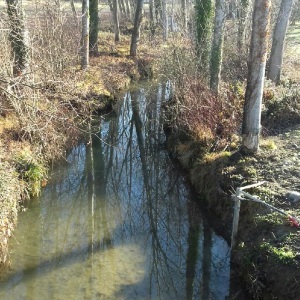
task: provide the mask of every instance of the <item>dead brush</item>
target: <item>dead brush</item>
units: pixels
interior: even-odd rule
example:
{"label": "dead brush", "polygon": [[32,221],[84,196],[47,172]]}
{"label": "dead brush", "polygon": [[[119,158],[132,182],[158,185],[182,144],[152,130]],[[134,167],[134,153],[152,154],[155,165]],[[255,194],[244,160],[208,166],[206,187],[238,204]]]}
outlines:
{"label": "dead brush", "polygon": [[185,81],[184,86],[176,89],[175,96],[177,100],[177,115],[176,119],[177,127],[184,128],[193,140],[197,141],[210,151],[226,150],[231,140],[231,136],[237,132],[240,124],[242,105],[242,101],[237,100],[234,94],[227,93],[219,96],[214,95],[198,78],[192,78]]}
{"label": "dead brush", "polygon": [[[8,34],[0,36],[2,42],[0,46],[0,52],[7,55],[0,58],[0,74],[1,106],[3,115],[8,111],[17,116],[18,123],[13,130],[12,137],[15,139],[28,141],[36,146],[36,152],[44,156],[47,160],[62,155],[65,144],[72,146],[76,141],[79,129],[75,123],[79,116],[74,106],[74,90],[76,86],[75,66],[78,60],[77,56],[79,47],[80,34],[74,24],[74,20],[71,12],[66,12],[53,3],[41,1],[35,3],[31,10],[26,16],[29,37],[30,60],[25,73],[18,77],[13,77],[12,73],[11,52]],[[66,69],[69,75],[65,77]]]}
{"label": "dead brush", "polygon": [[66,69],[72,67],[78,63],[78,54],[80,42],[80,33],[73,17],[70,12],[68,13],[61,10],[59,6],[54,3],[41,1],[36,4],[31,16],[28,17],[28,25],[30,32],[32,66],[33,70],[39,78],[45,82],[51,81],[56,82],[60,81],[61,77]]}

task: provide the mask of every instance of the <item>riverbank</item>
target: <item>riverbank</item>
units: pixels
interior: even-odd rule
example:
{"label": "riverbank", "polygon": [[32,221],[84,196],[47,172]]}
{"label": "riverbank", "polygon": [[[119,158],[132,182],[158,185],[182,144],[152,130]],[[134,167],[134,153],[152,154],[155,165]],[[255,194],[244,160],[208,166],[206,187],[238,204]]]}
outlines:
{"label": "riverbank", "polygon": [[39,194],[42,187],[47,184],[48,168],[52,161],[65,156],[66,149],[76,145],[86,132],[85,128],[94,115],[112,109],[117,99],[118,95],[134,81],[153,77],[153,70],[158,57],[159,47],[153,49],[145,42],[140,48],[138,57],[134,58],[129,57],[130,36],[123,36],[121,42],[116,44],[112,33],[102,32],[99,39],[99,55],[91,58],[89,67],[87,71],[81,71],[79,66],[73,67],[56,77],[56,81],[50,80],[37,84],[33,83],[29,86],[25,79],[16,78],[14,84],[23,91],[19,100],[14,94],[15,90],[10,91],[11,82],[3,80],[1,84],[0,148],[0,266],[7,266],[9,261],[8,243],[17,222],[17,213],[22,207],[22,203],[31,197]]}
{"label": "riverbank", "polygon": [[[300,219],[300,201],[299,197],[300,183],[300,156],[299,152],[300,130],[300,124],[295,126],[283,129],[275,135],[262,138],[260,152],[254,156],[245,156],[237,150],[220,151],[211,153],[203,151],[201,143],[193,138],[188,140],[185,135],[183,140],[182,128],[173,128],[167,143],[172,155],[188,173],[189,178],[192,185],[200,196],[198,200],[223,222],[221,226],[227,235],[231,232],[233,216],[233,205],[232,196],[235,192],[236,188],[263,181],[266,183],[246,191],[252,195]],[[300,291],[297,279],[300,275],[300,257],[299,244],[300,230],[293,226],[287,217],[272,211],[264,205],[248,201],[242,201],[237,241],[232,253],[232,262],[235,272],[234,276],[241,278],[245,283],[249,294],[255,299],[296,299]],[[238,293],[234,299],[240,299]]]}
{"label": "riverbank", "polygon": [[[228,238],[232,230],[233,210],[232,196],[237,188],[264,181],[263,185],[246,191],[271,205],[300,220],[299,201],[300,184],[299,147],[299,128],[300,120],[299,75],[297,71],[299,44],[297,26],[290,28],[281,85],[277,86],[266,80],[263,98],[262,123],[262,135],[259,152],[251,157],[239,152],[240,142],[239,132],[241,123],[245,88],[244,82],[237,81],[230,85],[223,84],[218,97],[208,90],[205,78],[200,79],[193,74],[193,65],[182,66],[174,80],[177,92],[167,106],[167,119],[166,130],[168,137],[167,146],[173,158],[186,170],[189,179],[199,196],[199,201],[222,221],[221,229]],[[237,242],[232,252],[232,263],[237,271],[234,275],[244,281],[250,295],[255,299],[297,299],[300,291],[297,279],[300,275],[299,229],[291,225],[288,218],[271,210],[262,204],[242,200]],[[240,299],[238,292],[232,299]]]}
{"label": "riverbank", "polygon": [[[56,158],[64,155],[66,148],[76,144],[85,133],[85,127],[94,114],[113,107],[118,94],[134,80],[167,74],[175,77],[179,74],[183,75],[182,82],[188,81],[187,72],[195,67],[195,57],[190,56],[190,48],[183,50],[184,41],[179,48],[175,42],[171,50],[157,39],[150,42],[147,36],[141,45],[138,58],[134,59],[128,57],[129,47],[129,36],[123,37],[122,42],[115,45],[112,33],[102,33],[99,45],[100,51],[98,56],[91,58],[90,67],[86,72],[81,72],[78,66],[62,75],[59,82],[48,80],[41,85],[28,87],[38,92],[38,105],[35,97],[25,99],[18,114],[12,111],[20,105],[4,91],[3,96],[8,97],[11,102],[1,108],[0,132],[1,136],[0,162],[1,216],[1,244],[2,262],[8,262],[8,252],[7,243],[16,222],[19,201],[39,193],[42,186],[47,184],[47,166]],[[225,98],[223,103],[196,81],[180,91],[182,97],[197,95],[194,100],[198,101],[199,95],[207,102],[201,107],[195,109],[191,102],[185,115],[198,121],[197,117],[207,116],[207,112],[211,110],[214,115],[207,124],[189,123],[176,127],[169,137],[169,149],[173,155],[189,173],[191,182],[209,209],[223,221],[223,231],[230,232],[233,213],[231,195],[237,187],[264,180],[269,181],[265,186],[249,192],[257,195],[267,202],[298,216],[297,204],[289,202],[285,196],[288,189],[299,189],[299,169],[293,169],[298,157],[297,130],[286,133],[284,128],[290,123],[297,122],[299,115],[297,108],[298,103],[297,93],[279,98],[273,93],[272,86],[267,89],[264,96],[268,107],[264,112],[266,125],[263,133],[282,132],[273,139],[263,140],[261,152],[255,157],[241,155],[238,151],[239,138],[231,133],[236,130],[235,124],[239,124],[243,94],[242,84],[234,84],[224,91]],[[299,231],[289,225],[287,220],[254,203],[243,203],[237,245],[233,252],[233,261],[237,266],[252,295],[258,299],[267,294],[280,298],[287,295],[293,298],[299,291],[294,279],[298,277],[299,266],[299,250],[297,246]],[[282,118],[279,123],[289,121],[278,129],[278,116]],[[272,272],[276,266],[280,272]],[[282,184],[284,177],[289,178]],[[159,60],[163,66],[158,67]],[[168,51],[168,55],[160,59]],[[286,91],[292,87],[287,85]],[[283,291],[281,283],[286,287]],[[217,139],[212,135],[217,134]]]}

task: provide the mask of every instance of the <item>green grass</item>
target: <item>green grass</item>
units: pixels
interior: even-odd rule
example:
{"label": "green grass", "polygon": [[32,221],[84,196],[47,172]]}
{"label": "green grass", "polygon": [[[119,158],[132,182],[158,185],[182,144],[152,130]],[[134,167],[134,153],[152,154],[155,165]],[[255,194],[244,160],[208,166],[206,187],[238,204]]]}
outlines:
{"label": "green grass", "polygon": [[32,152],[23,150],[20,154],[16,156],[14,160],[16,169],[19,174],[19,178],[22,184],[23,183],[25,188],[24,190],[25,196],[29,197],[32,196],[36,196],[40,194],[42,186],[42,181],[46,179],[47,173],[47,169],[43,163],[34,157]]}
{"label": "green grass", "polygon": [[255,217],[256,222],[260,223],[264,223],[265,222],[271,225],[282,225],[283,223],[283,219],[278,213],[274,212],[275,213],[271,213],[264,215],[259,215]]}
{"label": "green grass", "polygon": [[296,254],[290,249],[286,246],[281,247],[279,248],[275,247],[270,244],[266,242],[263,242],[260,247],[261,249],[266,251],[270,258],[274,259],[275,261],[280,262],[284,264],[289,264],[293,263],[296,256]]}

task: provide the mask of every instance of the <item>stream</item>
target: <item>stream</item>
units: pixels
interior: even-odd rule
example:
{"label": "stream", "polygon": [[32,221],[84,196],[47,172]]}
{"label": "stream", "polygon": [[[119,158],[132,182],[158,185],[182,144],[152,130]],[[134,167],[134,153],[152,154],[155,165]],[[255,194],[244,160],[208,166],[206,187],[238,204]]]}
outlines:
{"label": "stream", "polygon": [[160,85],[152,87],[142,86],[132,91],[128,91],[119,102],[114,112],[95,120],[95,134],[91,135],[92,144],[80,144],[69,152],[65,161],[54,167],[48,184],[44,189],[41,196],[30,201],[25,212],[20,213],[17,227],[11,240],[10,268],[0,283],[0,299],[156,299],[224,299],[229,295],[230,277],[230,249],[226,241],[215,233],[198,207],[182,175],[175,167],[164,148],[163,113],[161,105],[169,95],[169,85]]}

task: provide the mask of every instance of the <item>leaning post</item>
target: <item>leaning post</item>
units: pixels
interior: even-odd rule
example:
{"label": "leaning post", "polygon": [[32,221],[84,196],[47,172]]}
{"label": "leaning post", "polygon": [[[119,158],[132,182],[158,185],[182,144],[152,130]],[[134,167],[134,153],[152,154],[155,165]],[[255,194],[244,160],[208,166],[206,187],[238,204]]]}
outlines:
{"label": "leaning post", "polygon": [[238,229],[239,218],[241,202],[240,197],[241,193],[241,189],[237,187],[236,192],[234,196],[233,195],[235,203],[234,208],[233,224],[232,227],[231,245],[231,249],[233,249],[235,245]]}

